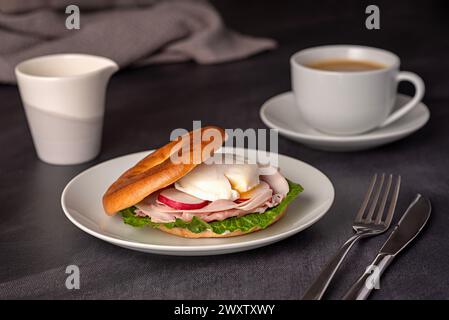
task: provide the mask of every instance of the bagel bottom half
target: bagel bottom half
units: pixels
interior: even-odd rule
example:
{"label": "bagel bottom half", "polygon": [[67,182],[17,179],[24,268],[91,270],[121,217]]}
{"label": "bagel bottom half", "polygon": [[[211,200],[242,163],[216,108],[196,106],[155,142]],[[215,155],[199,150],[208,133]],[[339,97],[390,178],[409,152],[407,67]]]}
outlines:
{"label": "bagel bottom half", "polygon": [[[185,228],[181,228],[177,227],[173,228],[168,228],[162,225],[157,228],[164,232],[174,235],[187,238],[218,238],[231,237],[243,235],[252,233],[263,229],[259,227],[256,227],[250,230],[245,232],[238,230],[230,232],[223,234],[218,234],[214,232],[209,230],[198,233],[191,232],[191,231]],[[273,221],[264,228],[267,228],[276,222],[281,218],[282,218],[286,211],[288,206],[286,206],[283,211],[279,213]]]}

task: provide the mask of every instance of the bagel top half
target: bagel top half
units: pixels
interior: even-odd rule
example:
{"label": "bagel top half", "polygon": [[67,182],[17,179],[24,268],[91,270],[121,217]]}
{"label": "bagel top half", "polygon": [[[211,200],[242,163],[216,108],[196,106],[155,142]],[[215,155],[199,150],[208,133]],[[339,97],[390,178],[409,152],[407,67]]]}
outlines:
{"label": "bagel top half", "polygon": [[[103,205],[105,212],[109,215],[113,215],[119,211],[134,205],[141,201],[150,194],[168,186],[172,184],[184,176],[201,163],[207,160],[217,150],[221,147],[226,138],[224,129],[214,126],[210,126],[194,130],[179,137],[150,154],[141,160],[134,166],[122,174],[107,190],[103,197]],[[173,161],[175,157],[184,161]]]}

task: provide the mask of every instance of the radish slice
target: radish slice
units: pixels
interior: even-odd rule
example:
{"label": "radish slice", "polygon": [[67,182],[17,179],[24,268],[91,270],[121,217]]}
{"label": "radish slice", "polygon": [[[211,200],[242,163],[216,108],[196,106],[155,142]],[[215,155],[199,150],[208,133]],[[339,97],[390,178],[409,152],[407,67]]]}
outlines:
{"label": "radish slice", "polygon": [[159,193],[157,200],[162,203],[172,208],[180,210],[190,210],[199,209],[204,207],[210,202],[197,198],[173,188],[168,188]]}

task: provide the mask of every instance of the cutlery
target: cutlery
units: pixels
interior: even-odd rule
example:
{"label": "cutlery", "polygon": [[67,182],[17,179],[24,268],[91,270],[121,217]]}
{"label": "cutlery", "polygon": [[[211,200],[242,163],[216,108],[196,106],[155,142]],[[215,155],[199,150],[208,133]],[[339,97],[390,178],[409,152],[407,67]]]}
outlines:
{"label": "cutlery", "polygon": [[[399,192],[401,180],[401,176],[394,177],[391,173],[387,179],[385,173],[380,176],[376,173],[372,178],[367,192],[353,223],[353,229],[355,234],[345,242],[331,260],[324,268],[318,277],[307,291],[303,297],[306,300],[320,300],[350,249],[359,239],[378,235],[384,232],[389,228],[394,212]],[[386,215],[384,212],[390,193],[390,189],[392,189],[392,193]],[[393,189],[393,181],[395,181]]]}
{"label": "cutlery", "polygon": [[426,224],[431,214],[431,204],[429,200],[418,194],[414,200],[410,205],[378,253],[374,260],[362,276],[358,279],[344,296],[343,300],[363,300],[367,298],[383,273],[397,255],[401,251],[418,235]]}

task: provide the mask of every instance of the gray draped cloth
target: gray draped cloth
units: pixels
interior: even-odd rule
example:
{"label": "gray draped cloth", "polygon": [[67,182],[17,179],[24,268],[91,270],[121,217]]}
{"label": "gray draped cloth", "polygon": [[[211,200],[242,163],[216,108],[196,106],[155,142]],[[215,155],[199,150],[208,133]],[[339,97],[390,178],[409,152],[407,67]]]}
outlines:
{"label": "gray draped cloth", "polygon": [[[262,51],[275,48],[276,44],[273,40],[242,35],[226,28],[218,13],[208,2],[199,0],[131,0],[99,1],[37,0],[33,1],[17,0],[0,0],[0,82],[15,83],[14,68],[19,62],[33,57],[57,53],[83,53],[104,56],[116,61],[121,68],[133,65],[174,62],[192,60],[201,64],[209,64],[220,63],[244,58]],[[64,11],[65,5],[78,4],[81,12],[81,28],[77,30],[67,30],[64,22],[68,16]]]}

